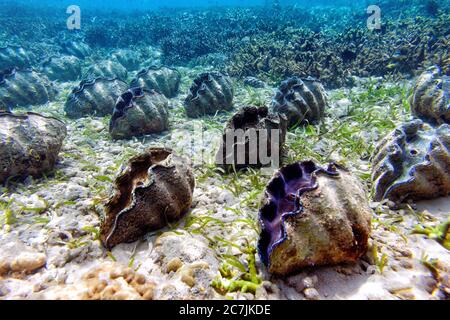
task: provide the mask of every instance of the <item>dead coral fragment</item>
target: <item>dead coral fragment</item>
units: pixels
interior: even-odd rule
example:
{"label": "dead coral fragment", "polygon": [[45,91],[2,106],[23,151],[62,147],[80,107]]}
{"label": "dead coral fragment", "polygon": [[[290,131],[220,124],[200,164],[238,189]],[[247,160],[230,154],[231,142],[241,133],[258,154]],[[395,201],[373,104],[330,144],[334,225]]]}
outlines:
{"label": "dead coral fragment", "polygon": [[136,273],[134,270],[115,264],[106,263],[91,270],[84,275],[82,279],[87,289],[82,298],[85,300],[154,300],[155,289],[156,285],[152,282],[146,279],[144,275]]}
{"label": "dead coral fragment", "polygon": [[151,148],[146,152],[131,159],[126,167],[116,180],[116,193],[106,206],[106,218],[101,227],[101,241],[106,248],[111,248],[120,243],[136,241],[148,232],[160,229],[181,218],[190,208],[195,184],[195,180],[188,160],[177,156],[170,149],[160,148]]}

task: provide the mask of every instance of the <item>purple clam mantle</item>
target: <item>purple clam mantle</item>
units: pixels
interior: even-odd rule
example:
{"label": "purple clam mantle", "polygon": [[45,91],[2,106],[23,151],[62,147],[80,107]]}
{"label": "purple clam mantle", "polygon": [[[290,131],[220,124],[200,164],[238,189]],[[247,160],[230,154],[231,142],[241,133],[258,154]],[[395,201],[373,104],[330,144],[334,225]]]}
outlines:
{"label": "purple clam mantle", "polygon": [[285,224],[286,218],[299,215],[303,212],[301,196],[306,192],[314,190],[318,188],[316,176],[319,173],[335,176],[339,175],[336,169],[336,165],[332,163],[325,169],[310,161],[291,164],[280,169],[271,180],[266,188],[265,195],[266,200],[259,213],[259,218],[261,226],[261,233],[258,245],[258,250],[262,261],[268,268],[270,265],[270,257],[273,250],[287,239]]}

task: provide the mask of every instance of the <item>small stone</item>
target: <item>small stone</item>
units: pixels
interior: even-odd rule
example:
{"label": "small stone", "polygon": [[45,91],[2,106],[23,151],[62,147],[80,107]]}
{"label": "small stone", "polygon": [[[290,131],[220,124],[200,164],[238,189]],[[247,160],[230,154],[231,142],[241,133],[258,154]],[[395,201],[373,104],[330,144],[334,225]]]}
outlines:
{"label": "small stone", "polygon": [[267,290],[263,287],[265,286],[259,286],[256,291],[255,296],[256,299],[259,300],[266,300],[268,299],[268,295]]}
{"label": "small stone", "polygon": [[314,286],[318,281],[317,275],[312,277],[305,277],[302,281],[304,288],[313,288]]}
{"label": "small stone", "polygon": [[135,283],[139,285],[144,285],[146,282],[146,278],[141,274],[136,274],[134,278],[134,283]]}
{"label": "small stone", "polygon": [[10,293],[10,291],[4,284],[0,283],[0,297],[6,296],[6,295]]}
{"label": "small stone", "polygon": [[142,297],[145,300],[153,300],[154,296],[154,292],[153,288],[148,288],[145,292]]}
{"label": "small stone", "polygon": [[346,108],[350,106],[351,106],[352,102],[347,98],[343,98],[345,99],[341,99],[336,102],[336,105],[341,108]]}
{"label": "small stone", "polygon": [[174,300],[178,298],[179,296],[178,290],[177,289],[174,285],[168,284],[169,285],[165,285],[161,290],[160,294],[158,295],[158,299],[163,300]]}
{"label": "small stone", "polygon": [[306,299],[309,300],[320,300],[320,295],[318,291],[316,289],[312,288],[308,288],[304,290],[303,293],[304,294]]}
{"label": "small stone", "polygon": [[400,290],[396,292],[390,292],[394,295],[399,298],[403,300],[414,300],[415,298],[415,296],[411,289],[407,288],[409,289]]}
{"label": "small stone", "polygon": [[386,205],[390,208],[388,209],[394,210],[398,209],[398,207],[396,203],[392,201],[387,201]]}
{"label": "small stone", "polygon": [[91,120],[90,124],[92,129],[96,132],[100,132],[104,130],[105,130],[105,126],[103,122],[96,120]]}
{"label": "small stone", "polygon": [[8,273],[10,270],[10,264],[6,261],[0,261],[0,275],[4,275]]}
{"label": "small stone", "polygon": [[65,199],[67,199],[67,201],[74,201],[83,198],[87,196],[87,189],[78,185],[73,184],[68,186],[65,192]]}
{"label": "small stone", "polygon": [[398,251],[402,254],[403,257],[411,258],[413,257],[413,253],[409,250],[405,249],[406,250],[402,250]]}
{"label": "small stone", "polygon": [[376,266],[371,265],[367,268],[366,273],[372,275],[376,273]]}
{"label": "small stone", "polygon": [[337,272],[348,276],[353,275],[355,272],[352,266],[337,266],[335,269]]}
{"label": "small stone", "polygon": [[229,191],[225,190],[219,194],[219,195],[217,199],[218,203],[224,203],[228,205],[232,205],[234,202],[234,196]]}
{"label": "small stone", "polygon": [[33,292],[35,293],[40,292],[48,288],[48,286],[42,283],[38,283],[33,286]]}
{"label": "small stone", "polygon": [[46,255],[39,253],[23,252],[16,258],[11,262],[10,267],[13,272],[19,272],[30,273],[42,267],[46,264]]}
{"label": "small stone", "polygon": [[181,277],[181,281],[190,287],[193,287],[195,284],[195,279],[193,277],[188,274],[184,273]]}
{"label": "small stone", "polygon": [[177,258],[174,258],[167,264],[166,269],[166,273],[169,273],[173,271],[173,272],[177,272],[183,265],[183,263],[180,258],[176,257]]}

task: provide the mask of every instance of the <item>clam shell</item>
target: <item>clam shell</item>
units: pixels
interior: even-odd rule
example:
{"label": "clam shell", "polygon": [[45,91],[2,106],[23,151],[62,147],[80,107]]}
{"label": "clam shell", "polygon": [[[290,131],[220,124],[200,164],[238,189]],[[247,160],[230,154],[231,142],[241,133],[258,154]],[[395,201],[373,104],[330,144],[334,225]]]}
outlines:
{"label": "clam shell", "polygon": [[30,112],[23,114],[16,114],[5,112],[0,112],[0,184],[11,178],[23,178],[29,176],[38,177],[49,171],[54,167],[67,132],[65,124],[56,118],[46,117],[39,114]]}
{"label": "clam shell", "polygon": [[447,196],[450,191],[450,126],[446,124],[434,128],[424,123],[420,120],[415,120],[398,127],[380,142],[376,148],[372,157],[372,175],[374,198],[377,202],[386,199],[396,202],[401,202],[408,199],[418,200],[423,199],[431,199],[441,196]]}
{"label": "clam shell", "polygon": [[121,139],[148,134],[161,132],[168,129],[168,101],[165,96],[155,91],[151,91],[140,88],[132,88],[120,96],[116,104],[110,123],[110,134],[115,139]]}
{"label": "clam shell", "polygon": [[271,108],[275,112],[284,114],[288,119],[290,127],[306,122],[315,123],[321,120],[324,116],[326,107],[328,105],[326,92],[320,82],[311,77],[304,79],[297,77],[292,77],[282,82],[273,99]]}
{"label": "clam shell", "polygon": [[233,109],[233,101],[234,91],[232,81],[228,76],[218,72],[210,72],[208,73],[204,73],[198,76],[194,81],[189,91],[184,103],[187,115],[192,118],[200,117],[204,115],[213,115],[220,111],[226,110],[228,111]]}
{"label": "clam shell", "polygon": [[189,164],[189,160],[175,155],[172,150],[164,148],[151,148],[146,152],[129,160],[128,164],[119,175],[115,182],[115,193],[106,206],[106,217],[101,226],[100,234],[103,245],[109,249],[120,243],[129,243],[137,240],[148,232],[160,229],[178,220],[188,211],[191,206],[195,183],[195,179],[191,168]]}
{"label": "clam shell", "polygon": [[149,90],[154,90],[165,95],[167,98],[171,98],[175,97],[178,93],[181,79],[181,76],[177,70],[165,67],[150,67],[139,72],[134,80],[132,80],[131,85],[133,87],[139,86],[145,88]]}
{"label": "clam shell", "polygon": [[327,169],[322,168],[311,161],[290,164],[282,168],[274,176],[267,186],[263,203],[259,213],[261,228],[261,234],[258,244],[258,250],[262,261],[271,273],[277,275],[288,275],[305,267],[353,262],[367,252],[369,234],[371,229],[371,211],[363,189],[359,181],[343,168],[330,164]]}

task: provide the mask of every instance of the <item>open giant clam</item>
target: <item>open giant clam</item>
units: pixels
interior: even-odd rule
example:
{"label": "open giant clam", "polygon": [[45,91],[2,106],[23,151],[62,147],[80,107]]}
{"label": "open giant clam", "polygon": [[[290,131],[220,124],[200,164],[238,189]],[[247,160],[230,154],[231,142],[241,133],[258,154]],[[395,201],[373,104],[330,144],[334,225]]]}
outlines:
{"label": "open giant clam", "polygon": [[290,127],[306,122],[315,123],[321,120],[324,116],[327,105],[327,95],[321,83],[315,79],[311,77],[304,79],[297,77],[292,77],[282,82],[272,102],[272,110],[275,112],[285,114],[288,119]]}
{"label": "open giant clam", "polygon": [[3,183],[9,179],[14,178],[23,178],[29,176],[38,177],[52,169],[56,163],[63,141],[67,134],[66,128],[65,124],[56,118],[46,117],[36,113],[15,114],[7,112],[0,112],[0,183]]}
{"label": "open giant clam", "polygon": [[121,139],[153,133],[157,133],[168,129],[168,101],[166,97],[158,92],[137,87],[130,89],[120,96],[115,106],[109,129],[111,136],[115,139]]}
{"label": "open giant clam", "polygon": [[434,128],[424,123],[420,120],[415,120],[408,123],[402,124],[381,141],[374,151],[372,158],[372,177],[375,201],[380,201],[384,199],[389,199],[395,202],[401,202],[408,199],[417,200],[434,198],[448,195],[450,191],[450,125],[446,124]]}
{"label": "open giant clam", "polygon": [[139,86],[151,90],[155,90],[163,94],[168,98],[173,98],[178,94],[181,78],[180,74],[177,70],[166,67],[157,67],[153,66],[140,71],[137,75],[135,79],[131,81],[131,86],[134,87]]}
{"label": "open giant clam", "polygon": [[0,103],[11,109],[17,106],[21,107],[25,107],[33,105],[39,105],[44,104],[55,98],[56,91],[53,85],[46,76],[31,69],[18,69],[12,68],[0,71]]}
{"label": "open giant clam", "polygon": [[194,81],[185,100],[184,104],[186,111],[188,117],[195,118],[207,115],[213,115],[220,111],[229,111],[233,109],[233,104],[234,90],[232,81],[227,75],[217,72],[201,73]]}
{"label": "open giant clam", "polygon": [[164,148],[150,148],[149,150],[129,160],[128,165],[124,168],[115,181],[115,193],[106,206],[106,217],[101,226],[100,238],[104,246],[109,249],[120,243],[129,243],[137,240],[148,232],[160,229],[181,218],[190,209],[195,183],[195,179],[188,159],[177,156],[172,150]]}
{"label": "open giant clam", "polygon": [[310,161],[291,164],[280,169],[274,176],[267,186],[262,206],[259,215],[261,227],[261,232],[258,247],[262,262],[266,265],[268,271],[276,275],[287,275],[305,267],[353,262],[366,253],[368,246],[368,240],[371,229],[371,211],[363,189],[358,180],[342,167],[331,164],[325,169]]}
{"label": "open giant clam", "polygon": [[74,89],[68,98],[65,104],[65,110],[68,117],[73,118],[79,118],[91,115],[100,116],[112,115],[117,100],[122,93],[126,91],[128,87],[126,83],[118,79],[96,78],[91,80],[83,80],[78,87]]}

